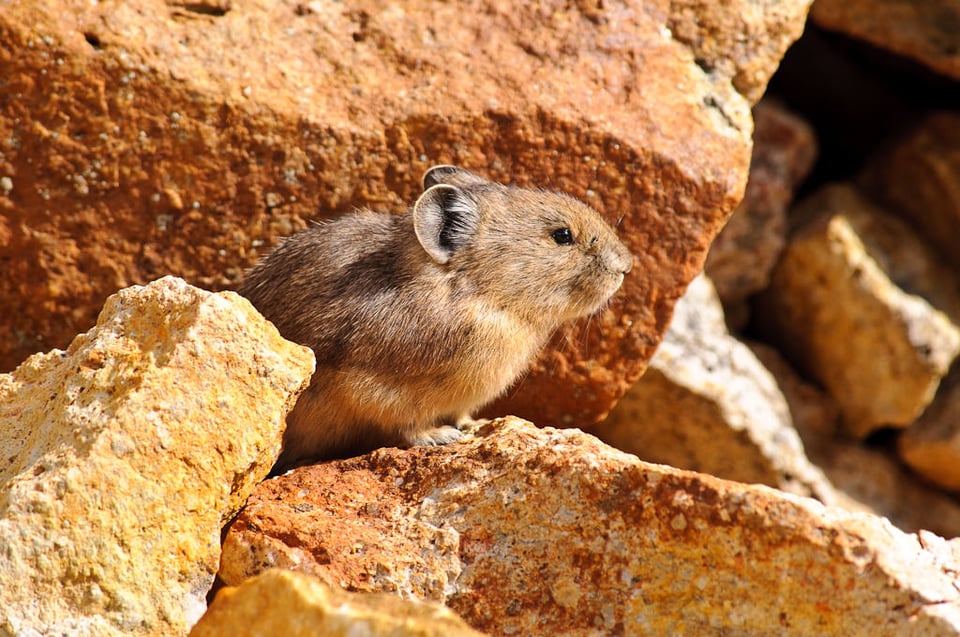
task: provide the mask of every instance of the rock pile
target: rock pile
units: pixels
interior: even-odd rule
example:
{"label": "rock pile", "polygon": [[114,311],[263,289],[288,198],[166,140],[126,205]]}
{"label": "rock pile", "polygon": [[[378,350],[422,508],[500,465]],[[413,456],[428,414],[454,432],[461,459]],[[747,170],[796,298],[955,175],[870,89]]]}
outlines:
{"label": "rock pile", "polygon": [[[960,456],[960,104],[933,91],[920,107],[897,104],[876,121],[909,114],[904,128],[860,126],[881,141],[848,172],[830,172],[837,139],[775,80],[779,98],[759,100],[786,50],[807,25],[805,40],[843,41],[859,62],[901,60],[896,76],[956,89],[959,10],[950,3],[817,0],[788,1],[573,3],[433,2],[275,2],[140,0],[119,4],[13,0],[0,15],[0,156],[0,306],[18,309],[0,318],[0,392],[0,576],[0,633],[22,635],[467,634],[741,634],[960,635]],[[264,480],[278,452],[283,419],[314,369],[311,352],[286,342],[238,295],[199,290],[229,288],[281,235],[360,206],[396,210],[410,201],[426,165],[459,163],[495,179],[567,190],[601,209],[636,256],[635,267],[609,309],[558,334],[526,379],[487,412],[498,418],[461,443],[439,448],[392,449],[307,467]]]}

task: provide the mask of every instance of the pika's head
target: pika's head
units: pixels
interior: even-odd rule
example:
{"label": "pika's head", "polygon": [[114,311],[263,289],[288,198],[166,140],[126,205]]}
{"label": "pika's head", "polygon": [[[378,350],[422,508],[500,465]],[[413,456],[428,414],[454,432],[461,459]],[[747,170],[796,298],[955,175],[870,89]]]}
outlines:
{"label": "pika's head", "polygon": [[437,166],[427,171],[423,178],[424,192],[414,205],[413,220],[416,236],[429,258],[447,270],[467,292],[480,295],[497,307],[522,313],[535,320],[554,325],[595,312],[616,292],[632,265],[632,256],[610,227],[593,208],[574,198],[560,193],[511,187],[489,181],[465,170],[451,166]]}

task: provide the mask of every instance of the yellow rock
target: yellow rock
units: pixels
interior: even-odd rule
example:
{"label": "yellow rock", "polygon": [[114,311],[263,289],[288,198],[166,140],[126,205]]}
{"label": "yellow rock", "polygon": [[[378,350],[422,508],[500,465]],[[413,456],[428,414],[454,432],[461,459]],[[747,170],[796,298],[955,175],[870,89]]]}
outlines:
{"label": "yellow rock", "polygon": [[306,349],[288,342],[244,300],[232,293],[211,294],[169,276],[145,286],[124,289],[108,299],[95,327],[76,338],[67,350],[34,355],[12,373],[0,376],[0,525],[0,634],[182,635],[205,611],[205,598],[219,564],[221,526],[235,514],[255,484],[269,471],[279,451],[283,419],[313,371],[313,355]]}
{"label": "yellow rock", "polygon": [[831,185],[814,194],[793,214],[796,219],[810,219],[794,232],[773,275],[771,286],[761,299],[762,311],[774,327],[773,337],[789,357],[826,387],[840,408],[848,433],[863,438],[880,427],[905,427],[912,423],[932,400],[939,383],[960,351],[960,304],[953,275],[903,222],[872,205],[850,185]]}
{"label": "yellow rock", "polygon": [[470,628],[451,611],[437,604],[404,600],[393,594],[351,593],[328,586],[315,577],[281,569],[270,569],[237,587],[227,588],[219,592],[209,610],[191,632],[189,637],[233,637],[277,635],[287,637],[323,636],[328,637],[346,636],[437,637],[478,636],[482,634]]}

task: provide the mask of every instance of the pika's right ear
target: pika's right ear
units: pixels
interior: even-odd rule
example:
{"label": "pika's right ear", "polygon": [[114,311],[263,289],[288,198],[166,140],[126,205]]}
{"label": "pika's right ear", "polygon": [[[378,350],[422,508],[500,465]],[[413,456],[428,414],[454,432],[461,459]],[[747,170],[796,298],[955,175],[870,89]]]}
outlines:
{"label": "pika's right ear", "polygon": [[431,258],[439,264],[445,264],[458,249],[470,241],[474,234],[479,223],[479,209],[476,202],[459,188],[445,184],[437,184],[427,189],[415,203],[413,209],[413,221],[415,233],[421,245]]}
{"label": "pika's right ear", "polygon": [[422,178],[423,189],[427,190],[432,187],[439,184],[445,184],[463,186],[473,184],[485,183],[487,180],[467,170],[451,165],[438,165],[432,167],[425,172]]}

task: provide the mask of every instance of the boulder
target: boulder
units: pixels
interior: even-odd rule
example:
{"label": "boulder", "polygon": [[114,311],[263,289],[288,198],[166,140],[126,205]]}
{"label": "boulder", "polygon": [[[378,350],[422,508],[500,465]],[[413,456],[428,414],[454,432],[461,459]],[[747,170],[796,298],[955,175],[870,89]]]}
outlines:
{"label": "boulder", "polygon": [[741,327],[746,321],[748,313],[745,300],[768,286],[771,272],[785,244],[787,211],[792,202],[794,194],[811,169],[817,153],[817,142],[812,129],[803,119],[787,110],[775,100],[765,99],[754,107],[754,144],[750,170],[744,198],[710,247],[704,269],[716,288],[725,309],[728,323]]}
{"label": "boulder", "polygon": [[270,569],[234,587],[220,590],[207,612],[190,632],[190,637],[255,637],[272,635],[288,637],[353,637],[372,636],[409,637],[480,637],[481,633],[470,628],[451,611],[440,605],[401,599],[395,595],[350,593],[323,583],[317,579],[301,573],[279,569]]}
{"label": "boulder", "polygon": [[957,249],[960,221],[960,112],[938,112],[928,116],[888,150],[872,158],[860,181],[866,190],[911,223],[953,268],[954,272],[960,275],[960,253]]}
{"label": "boulder", "polygon": [[425,0],[398,5],[368,0],[337,2],[177,2],[134,0],[117,5],[76,0],[13,1],[0,14],[0,55],[5,73],[0,98],[0,176],[0,244],[7,274],[0,282],[0,306],[22,308],[0,320],[0,365],[11,368],[28,353],[66,344],[73,333],[88,328],[107,293],[169,272],[210,290],[234,286],[245,269],[285,234],[361,206],[397,211],[414,200],[423,170],[434,163],[457,163],[494,179],[569,191],[600,208],[637,257],[636,267],[606,314],[564,329],[516,391],[491,412],[518,413],[545,423],[588,423],[601,419],[640,374],[668,324],[672,305],[699,270],[710,242],[742,196],[750,157],[751,109],[788,45],[799,35],[811,0],[736,0],[720,9],[703,2],[633,1],[621,4],[476,0],[468,4]]}
{"label": "boulder", "polygon": [[796,227],[774,272],[770,288],[760,298],[760,312],[769,336],[796,365],[827,388],[841,411],[847,432],[859,439],[884,426],[906,427],[917,418],[931,401],[939,383],[960,350],[960,298],[953,275],[904,222],[871,204],[851,186],[837,184],[825,187],[803,202],[795,213]]}
{"label": "boulder", "polygon": [[322,575],[327,580],[350,590],[387,592],[443,602],[475,628],[495,635],[618,634],[829,634],[893,636],[960,634],[960,593],[955,586],[960,546],[929,533],[904,534],[881,518],[837,509],[762,486],[748,486],[638,460],[576,430],[543,428],[510,417],[481,428],[476,439],[443,447],[380,450],[359,458],[302,467],[262,483],[225,534],[221,576],[231,585],[278,564]]}
{"label": "boulder", "polygon": [[95,327],[74,339],[67,350],[34,355],[10,374],[0,375],[0,450],[4,459],[0,482],[0,633],[14,635],[182,635],[201,615],[219,563],[221,528],[236,514],[256,483],[266,476],[279,452],[284,417],[313,372],[313,353],[286,341],[243,299],[232,293],[211,294],[168,276],[146,286],[124,289],[108,299]]}
{"label": "boulder", "polygon": [[919,419],[902,433],[898,441],[899,454],[903,461],[921,476],[932,483],[953,492],[960,492],[960,365],[956,365],[945,380],[933,402]]}
{"label": "boulder", "polygon": [[828,503],[834,503],[834,492],[817,468],[808,461],[785,400],[775,380],[746,345],[727,333],[722,307],[710,280],[700,275],[677,304],[672,324],[644,376],[629,390],[604,422],[588,429],[605,442],[648,461],[667,464],[741,482],[766,484],[802,495],[812,495]]}
{"label": "boulder", "polygon": [[812,21],[818,25],[911,59],[954,80],[960,80],[960,48],[957,43],[957,34],[960,27],[960,6],[953,0],[913,0],[906,2],[895,0],[816,0],[810,14]]}
{"label": "boulder", "polygon": [[[902,530],[912,532],[926,529],[948,538],[960,537],[960,502],[906,469],[893,452],[880,445],[869,446],[847,440],[836,432],[839,413],[833,400],[823,391],[801,378],[773,348],[756,343],[749,343],[750,348],[775,378],[788,403],[793,422],[802,439],[807,456],[829,480],[836,495],[835,503],[849,510],[868,512],[885,517]],[[928,414],[941,399],[939,394],[927,411]],[[952,385],[951,375],[947,375],[946,386]]]}

